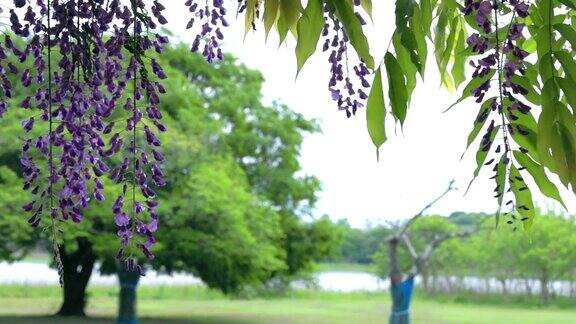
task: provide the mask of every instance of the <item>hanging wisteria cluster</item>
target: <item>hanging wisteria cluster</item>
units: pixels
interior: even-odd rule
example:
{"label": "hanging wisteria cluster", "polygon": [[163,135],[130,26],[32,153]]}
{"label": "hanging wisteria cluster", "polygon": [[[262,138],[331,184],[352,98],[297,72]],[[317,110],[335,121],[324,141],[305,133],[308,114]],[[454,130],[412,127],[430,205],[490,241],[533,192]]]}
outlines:
{"label": "hanging wisteria cluster", "polygon": [[187,23],[186,28],[196,30],[197,33],[192,44],[191,52],[201,52],[204,58],[211,63],[217,60],[223,60],[224,56],[220,46],[224,36],[222,28],[229,26],[226,16],[227,11],[224,5],[224,0],[201,1],[187,0],[185,4],[193,15]]}
{"label": "hanging wisteria cluster", "polygon": [[[103,176],[108,176],[113,182],[123,184],[122,195],[116,198],[113,210],[122,247],[117,255],[129,269],[143,271],[137,264],[134,252],[138,248],[147,258],[154,258],[150,249],[155,242],[154,235],[158,225],[156,194],[153,188],[164,185],[162,166],[164,158],[158,150],[160,143],[156,133],[167,130],[161,121],[162,115],[158,108],[161,94],[166,91],[160,82],[166,75],[152,52],[160,53],[168,38],[152,32],[158,25],[167,23],[162,14],[164,7],[157,0],[149,7],[140,0],[132,0],[129,7],[116,0],[84,0],[54,1],[37,0],[34,4],[23,1],[14,1],[15,8],[10,10],[10,25],[12,33],[27,40],[24,45],[12,41],[9,34],[5,34],[3,47],[0,53],[3,70],[17,76],[29,92],[20,104],[21,108],[32,111],[32,116],[21,124],[30,137],[23,142],[21,160],[25,182],[24,189],[31,192],[33,199],[22,208],[31,214],[29,223],[36,228],[46,216],[53,235],[55,263],[60,266],[58,243],[58,223],[70,220],[77,223],[82,220],[82,210],[88,207],[92,200],[101,201],[105,200]],[[11,85],[4,74],[3,90],[6,98],[11,98]],[[2,101],[0,112],[4,112],[7,105]]]}
{"label": "hanging wisteria cluster", "polygon": [[[529,131],[515,121],[521,118],[527,118],[531,108],[523,102],[521,97],[529,92],[519,84],[515,83],[514,76],[520,76],[524,74],[524,60],[529,54],[517,45],[524,40],[523,30],[526,26],[518,20],[528,16],[528,4],[517,0],[511,0],[507,3],[487,0],[467,0],[463,9],[464,16],[472,16],[480,32],[475,32],[468,37],[467,42],[473,53],[481,57],[470,62],[474,70],[472,77],[480,81],[478,86],[470,90],[471,94],[476,98],[476,102],[483,103],[474,124],[481,125],[490,119],[490,124],[486,129],[480,144],[479,156],[486,156],[494,146],[493,152],[496,156],[488,160],[484,165],[494,165],[493,169],[496,186],[494,190],[500,206],[504,203],[511,207],[511,212],[504,214],[510,216],[508,224],[515,224],[517,220],[526,221],[527,217],[517,216],[516,211],[523,212],[534,208],[522,203],[518,197],[527,188],[519,172],[523,168],[518,168],[513,156],[512,137],[530,135]],[[509,6],[512,12],[509,23],[504,27],[498,21],[504,17],[504,8],[498,6]],[[495,80],[497,89],[494,96],[484,100]],[[535,154],[523,147],[518,145],[518,149],[521,154]],[[506,28],[505,39],[500,39],[500,28]],[[507,192],[513,192],[516,199],[506,199]],[[521,139],[514,142],[522,142]],[[501,134],[501,138],[496,137]]]}
{"label": "hanging wisteria cluster", "polygon": [[[355,115],[358,109],[365,106],[365,102],[368,97],[365,91],[371,85],[366,79],[371,73],[362,60],[351,67],[349,53],[350,40],[340,22],[325,6],[324,23],[322,34],[323,41],[322,50],[329,53],[328,61],[330,65],[330,77],[328,87],[332,100],[337,103],[338,109],[346,112],[347,117]],[[356,17],[362,26],[366,24],[365,20],[357,12]],[[355,6],[360,6],[360,1],[354,1]]]}

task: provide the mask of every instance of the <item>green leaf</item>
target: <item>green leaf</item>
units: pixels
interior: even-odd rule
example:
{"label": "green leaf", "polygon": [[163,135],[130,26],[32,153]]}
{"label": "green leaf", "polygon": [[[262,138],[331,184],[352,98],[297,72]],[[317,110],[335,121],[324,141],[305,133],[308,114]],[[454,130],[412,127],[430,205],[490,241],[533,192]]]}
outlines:
{"label": "green leaf", "polygon": [[257,0],[246,0],[246,4],[245,23],[245,35],[249,32],[255,19],[255,13],[258,2]]}
{"label": "green leaf", "polygon": [[573,110],[576,110],[576,92],[574,89],[574,82],[572,79],[568,78],[555,78],[555,79],[562,91],[566,99],[567,103],[571,106]]}
{"label": "green leaf", "polygon": [[502,205],[503,200],[506,187],[505,183],[507,172],[506,168],[507,166],[506,161],[507,159],[506,154],[502,154],[502,155],[496,167],[496,175],[495,180],[497,187],[496,193],[497,193],[498,208],[500,209]]}
{"label": "green leaf", "polygon": [[430,0],[422,0],[420,1],[421,11],[421,20],[420,22],[422,27],[421,29],[429,36],[431,35],[432,17],[432,5]]}
{"label": "green leaf", "polygon": [[423,69],[419,54],[418,53],[418,43],[416,39],[415,30],[420,27],[419,25],[413,26],[409,26],[414,16],[416,7],[413,0],[396,0],[395,12],[396,22],[396,32],[400,37],[402,45],[406,50],[408,52],[412,62],[417,68],[421,75],[423,75]]}
{"label": "green leaf", "polygon": [[280,4],[279,15],[277,23],[278,33],[279,33],[280,43],[283,43],[287,35],[288,31],[295,27],[301,12],[303,10],[300,1],[286,0],[280,0]]}
{"label": "green leaf", "polygon": [[473,174],[473,177],[469,183],[466,191],[467,193],[472,184],[479,174],[484,164],[489,151],[500,128],[500,126],[495,126],[490,133],[485,134],[489,139],[489,143],[484,146],[480,146],[476,154],[476,158],[477,166]]}
{"label": "green leaf", "polygon": [[542,110],[539,117],[538,124],[538,131],[537,146],[540,163],[555,172],[555,169],[551,153],[550,153],[552,142],[555,141],[554,126],[556,122],[556,103],[558,99],[557,89],[553,79],[549,79],[544,85],[542,92]]}
{"label": "green leaf", "polygon": [[576,32],[573,27],[567,24],[555,24],[553,27],[559,32],[561,36],[565,38],[571,45],[573,49],[576,49]]}
{"label": "green leaf", "polygon": [[414,6],[413,0],[396,0],[395,7],[395,20],[396,28],[402,31],[408,28],[408,24],[413,14],[413,10]]}
{"label": "green leaf", "polygon": [[379,147],[386,141],[385,122],[385,114],[386,114],[384,97],[383,92],[381,69],[377,69],[370,93],[367,102],[367,109],[366,113],[367,123],[367,128],[370,136],[376,148],[377,160],[379,157]]}
{"label": "green leaf", "polygon": [[465,29],[462,24],[462,27],[460,29],[454,50],[454,60],[452,68],[452,76],[454,80],[455,87],[458,88],[466,79],[465,73],[465,69],[467,57],[463,52],[467,49],[466,42],[467,35]]}
{"label": "green leaf", "polygon": [[[336,9],[336,13],[345,30],[347,35],[349,38],[351,43],[358,55],[365,63],[368,68],[374,69],[374,60],[370,53],[368,41],[364,34],[362,27],[350,4],[344,0],[333,0],[333,4]],[[299,2],[300,1],[288,0],[289,1]]]}
{"label": "green leaf", "polygon": [[392,109],[392,113],[395,118],[400,121],[400,124],[403,125],[407,111],[407,97],[405,79],[401,66],[392,53],[387,52],[385,56],[385,65],[388,78],[389,90],[389,96]]}
{"label": "green leaf", "polygon": [[540,95],[536,90],[531,82],[527,77],[520,75],[513,75],[511,81],[515,84],[522,87],[523,88],[529,92],[523,96],[529,101],[534,104],[539,106],[541,104],[541,100]]}
{"label": "green leaf", "polygon": [[434,40],[434,52],[436,60],[437,65],[441,73],[441,79],[444,84],[444,77],[442,65],[442,56],[446,47],[446,28],[448,25],[449,13],[451,12],[445,6],[441,6],[441,10],[440,8],[435,29]]}
{"label": "green leaf", "polygon": [[544,167],[534,161],[527,155],[519,151],[514,151],[513,154],[516,160],[521,166],[525,168],[532,177],[536,183],[542,193],[548,197],[557,200],[565,209],[566,207],[556,186],[549,179],[545,172]]}
{"label": "green leaf", "polygon": [[558,2],[562,3],[562,4],[571,9],[576,10],[576,4],[571,0],[558,0]]}
{"label": "green leaf", "polygon": [[[360,5],[369,16],[371,19],[372,17],[372,0],[360,0]],[[354,3],[355,0],[348,0],[349,4],[353,7],[355,6]]]}
{"label": "green leaf", "polygon": [[324,25],[323,10],[323,0],[309,0],[307,6],[297,24],[298,36],[296,48],[297,68],[297,72],[298,74],[307,60],[316,50],[317,44],[321,34]]}
{"label": "green leaf", "polygon": [[558,102],[557,105],[557,121],[555,125],[556,136],[555,140],[551,142],[552,157],[553,157],[557,173],[564,185],[568,186],[568,184],[572,184],[572,190],[576,192],[576,126],[573,115],[569,111],[566,106]]}
{"label": "green leaf", "polygon": [[554,55],[558,60],[563,68],[567,76],[569,76],[574,82],[576,79],[576,63],[570,54],[565,51],[558,51],[554,53]]}
{"label": "green leaf", "polygon": [[392,38],[392,42],[396,51],[397,60],[406,78],[406,94],[408,102],[411,97],[411,95],[416,86],[417,81],[416,78],[417,69],[414,65],[406,48],[402,46],[400,37],[396,31]]}
{"label": "green leaf", "polygon": [[531,193],[529,189],[523,180],[518,179],[522,179],[521,175],[519,171],[513,164],[510,169],[510,186],[513,193],[515,197],[516,203],[516,211],[521,215],[523,219],[526,218],[523,222],[523,226],[525,230],[529,229],[532,225],[535,214],[534,206]]}
{"label": "green leaf", "polygon": [[459,26],[459,17],[454,17],[451,22],[448,37],[446,41],[446,46],[443,51],[441,59],[440,71],[441,75],[446,73],[447,66],[451,57],[452,57],[452,53],[454,49],[455,42],[458,35],[460,29]]}
{"label": "green leaf", "polygon": [[372,8],[373,8],[372,4],[372,0],[361,0],[361,5],[362,7],[371,18],[372,16]]}
{"label": "green leaf", "polygon": [[[468,135],[466,148],[462,155],[461,159],[462,158],[470,146],[474,141],[485,124],[485,123],[488,118],[481,118],[482,115],[489,114],[491,108],[491,104],[497,99],[494,97],[486,100],[481,106],[474,122],[474,126],[472,130]],[[477,121],[482,120],[479,122]]]}
{"label": "green leaf", "polygon": [[267,39],[270,31],[273,25],[275,24],[278,17],[279,10],[280,0],[266,0],[264,4],[264,19],[263,17],[266,39]]}
{"label": "green leaf", "polygon": [[463,90],[462,93],[461,97],[454,103],[445,110],[446,111],[447,111],[472,95],[472,90],[478,87],[484,83],[485,82],[489,81],[494,75],[496,71],[495,69],[491,69],[486,75],[480,78],[472,78],[471,80],[466,86]]}
{"label": "green leaf", "polygon": [[553,35],[550,34],[550,30],[548,25],[543,25],[538,31],[535,37],[536,39],[538,57],[540,61],[545,55],[550,53],[550,43],[553,39]]}
{"label": "green leaf", "polygon": [[421,22],[422,20],[422,10],[417,6],[415,6],[414,11],[414,16],[412,17],[411,24],[413,27],[414,36],[417,44],[416,49],[421,67],[420,72],[421,77],[424,78],[424,73],[426,65],[427,58],[428,52],[428,46],[426,40],[426,35],[429,31],[429,29],[425,29]]}
{"label": "green leaf", "polygon": [[529,155],[539,162],[539,159],[537,145],[537,137],[538,125],[531,111],[525,114],[517,110],[508,110],[512,103],[505,97],[503,106],[510,112],[505,115],[512,130],[510,133],[513,140],[520,146],[527,150]]}
{"label": "green leaf", "polygon": [[551,22],[550,21],[551,12],[553,16],[553,4],[551,0],[538,0],[537,3],[537,11],[539,15],[542,20],[542,25],[547,25]]}

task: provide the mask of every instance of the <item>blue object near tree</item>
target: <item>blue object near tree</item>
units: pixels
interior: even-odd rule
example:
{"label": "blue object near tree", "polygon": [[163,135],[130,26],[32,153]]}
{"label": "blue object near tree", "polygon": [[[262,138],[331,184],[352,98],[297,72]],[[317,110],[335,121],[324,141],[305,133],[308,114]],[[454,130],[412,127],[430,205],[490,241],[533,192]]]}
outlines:
{"label": "blue object near tree", "polygon": [[414,282],[414,276],[409,276],[406,280],[399,283],[391,283],[391,287],[390,289],[393,303],[392,312],[390,316],[389,323],[392,324],[408,324],[410,321],[409,316],[409,312],[410,302],[412,297]]}
{"label": "blue object near tree", "polygon": [[121,288],[120,291],[119,308],[117,324],[138,324],[136,313],[136,290],[140,276],[138,272],[134,271],[130,271],[118,270],[118,276]]}

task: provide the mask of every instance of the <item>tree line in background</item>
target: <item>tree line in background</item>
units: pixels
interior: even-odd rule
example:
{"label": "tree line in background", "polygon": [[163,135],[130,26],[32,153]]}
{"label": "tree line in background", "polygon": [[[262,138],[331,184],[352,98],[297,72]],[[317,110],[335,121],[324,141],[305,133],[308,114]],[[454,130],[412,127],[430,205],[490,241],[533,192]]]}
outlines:
{"label": "tree line in background", "polygon": [[[536,218],[537,226],[527,232],[513,230],[506,226],[495,229],[487,222],[488,227],[481,230],[468,237],[448,240],[437,248],[421,273],[422,289],[427,293],[450,293],[467,291],[475,293],[488,294],[493,293],[539,295],[542,303],[547,303],[555,296],[576,296],[576,224],[574,218],[550,213],[540,215]],[[393,234],[396,228],[394,224],[374,226],[364,229],[351,228],[344,220],[337,224],[343,233],[343,242],[340,250],[336,256],[328,260],[332,262],[343,262],[373,265],[379,277],[387,278],[389,274],[386,238]],[[409,228],[408,233],[416,249],[421,250],[433,237],[456,232],[473,227],[490,215],[456,212],[447,217],[437,216],[426,216],[419,219]],[[408,249],[402,244],[399,250],[400,269],[407,273],[413,262]]]}
{"label": "tree line in background", "polygon": [[[313,263],[337,248],[340,234],[328,219],[310,219],[309,212],[316,202],[320,184],[317,178],[303,174],[298,158],[303,135],[319,131],[319,125],[279,103],[263,104],[261,90],[264,79],[259,72],[247,68],[231,57],[211,65],[199,55],[190,55],[187,45],[172,46],[159,58],[168,77],[164,85],[168,90],[160,105],[165,123],[172,131],[164,133],[160,136],[167,159],[164,165],[167,185],[158,192],[160,223],[156,237],[159,242],[152,248],[156,258],[146,264],[157,271],[169,273],[177,271],[190,273],[202,279],[209,287],[231,294],[264,284],[287,285],[292,279],[312,269]],[[63,223],[63,243],[59,248],[63,266],[64,300],[59,315],[83,315],[86,302],[86,287],[96,264],[101,272],[109,274],[119,272],[121,285],[136,280],[118,267],[116,255],[120,244],[116,238],[117,227],[110,210],[121,187],[104,178],[106,200],[99,204],[91,204],[80,224]],[[47,232],[33,231],[21,209],[29,198],[21,189],[23,181],[20,166],[20,142],[13,139],[23,134],[21,124],[26,112],[15,108],[0,121],[0,252],[0,259],[15,260],[23,257],[40,242],[45,246],[50,244]],[[23,90],[14,79],[14,103],[22,100]],[[122,293],[127,309],[133,308],[135,295]],[[65,226],[75,226],[77,230],[67,230]]]}

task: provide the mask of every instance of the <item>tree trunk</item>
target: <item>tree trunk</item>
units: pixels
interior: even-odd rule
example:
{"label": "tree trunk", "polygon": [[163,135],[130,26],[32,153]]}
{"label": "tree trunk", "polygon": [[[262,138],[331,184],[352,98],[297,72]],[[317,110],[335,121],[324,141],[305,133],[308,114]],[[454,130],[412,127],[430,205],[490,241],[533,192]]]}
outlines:
{"label": "tree trunk", "polygon": [[117,324],[138,324],[136,313],[136,291],[140,276],[140,274],[136,271],[126,271],[121,268],[118,271],[118,276],[121,288],[120,290],[119,303],[119,307]]}
{"label": "tree trunk", "polygon": [[549,286],[549,282],[545,271],[543,274],[540,280],[541,288],[541,302],[545,305],[549,303],[550,297]]}
{"label": "tree trunk", "polygon": [[509,294],[508,293],[507,284],[507,280],[502,278],[498,279],[498,281],[500,281],[502,288],[502,293],[505,295]]}
{"label": "tree trunk", "polygon": [[530,279],[524,279],[524,281],[526,293],[527,294],[530,296],[532,295],[532,289],[530,281]]}
{"label": "tree trunk", "polygon": [[85,238],[77,238],[78,249],[72,253],[68,253],[64,246],[60,246],[60,256],[62,261],[64,282],[63,285],[63,302],[60,309],[56,315],[61,316],[85,316],[86,296],[86,288],[92,273],[96,259],[92,246],[92,243]]}
{"label": "tree trunk", "polygon": [[489,294],[490,292],[491,294],[490,280],[487,276],[485,279],[484,277],[484,281],[485,293]]}
{"label": "tree trunk", "polygon": [[421,274],[423,288],[426,293],[431,294],[432,292],[430,285],[430,277],[427,271],[423,270]]}

